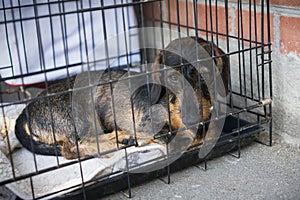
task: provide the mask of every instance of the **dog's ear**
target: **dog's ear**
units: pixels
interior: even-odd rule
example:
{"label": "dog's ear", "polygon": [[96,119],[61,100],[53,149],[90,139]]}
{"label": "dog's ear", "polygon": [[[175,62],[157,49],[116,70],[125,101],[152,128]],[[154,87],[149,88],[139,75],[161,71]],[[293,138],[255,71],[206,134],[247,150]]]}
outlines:
{"label": "dog's ear", "polygon": [[152,78],[155,83],[160,84],[161,84],[161,74],[160,70],[162,66],[163,52],[164,51],[160,50],[157,55],[152,66]]}
{"label": "dog's ear", "polygon": [[152,74],[153,84],[151,84],[151,103],[152,105],[158,102],[161,95],[162,90],[161,79],[161,72],[160,72],[162,60],[162,50],[160,50],[157,55],[152,66]]}
{"label": "dog's ear", "polygon": [[[218,47],[217,46],[216,44],[212,44],[212,42],[207,41],[201,38],[191,37],[195,40],[197,40],[197,41],[200,45],[202,47],[208,52],[211,57],[212,55],[212,49],[214,46],[214,57],[215,55],[214,61],[217,67],[223,82],[224,87],[225,91],[223,89],[219,89],[217,90],[221,92],[219,94],[224,97],[228,94],[228,83],[230,71],[229,60],[228,55],[226,55],[224,51]],[[216,84],[219,85],[220,87],[220,84]]]}
{"label": "dog's ear", "polygon": [[157,84],[151,84],[151,105],[155,104],[159,101],[161,94],[162,90],[162,86]]}
{"label": "dog's ear", "polygon": [[229,73],[230,68],[229,65],[229,61],[228,57],[220,48],[216,47],[214,49],[214,53],[216,57],[215,60],[215,62],[219,71],[221,78],[222,79],[225,91],[221,92],[220,95],[224,97],[228,94],[228,82],[230,71]]}

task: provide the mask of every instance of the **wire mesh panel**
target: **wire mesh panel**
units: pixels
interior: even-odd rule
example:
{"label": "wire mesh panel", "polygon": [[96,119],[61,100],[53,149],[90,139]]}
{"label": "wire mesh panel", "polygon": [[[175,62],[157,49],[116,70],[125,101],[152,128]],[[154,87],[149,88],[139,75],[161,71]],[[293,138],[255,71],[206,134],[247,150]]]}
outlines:
{"label": "wire mesh panel", "polygon": [[139,1],[41,0],[13,1],[1,0],[0,11],[1,57],[0,61],[1,91],[1,172],[0,186],[5,186],[22,199],[76,198],[83,199],[99,197],[126,189],[130,198],[132,186],[166,174],[170,183],[171,172],[215,157],[236,150],[236,157],[241,157],[241,147],[251,144],[259,134],[267,134],[267,144],[272,145],[272,106],[271,45],[269,1],[217,1],[212,0],[194,1],[175,0],[157,1]]}

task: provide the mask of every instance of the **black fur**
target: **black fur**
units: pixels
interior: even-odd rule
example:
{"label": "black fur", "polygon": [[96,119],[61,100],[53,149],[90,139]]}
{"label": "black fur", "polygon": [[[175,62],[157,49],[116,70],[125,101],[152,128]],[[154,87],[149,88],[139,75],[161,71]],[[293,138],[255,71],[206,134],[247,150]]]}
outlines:
{"label": "black fur", "polygon": [[21,114],[16,121],[15,132],[17,138],[23,146],[24,147],[30,151],[32,151],[38,154],[49,155],[54,155],[61,156],[61,147],[59,146],[54,145],[50,145],[43,143],[30,139],[30,137],[26,132],[24,129],[24,125],[28,122],[25,112],[22,112]]}

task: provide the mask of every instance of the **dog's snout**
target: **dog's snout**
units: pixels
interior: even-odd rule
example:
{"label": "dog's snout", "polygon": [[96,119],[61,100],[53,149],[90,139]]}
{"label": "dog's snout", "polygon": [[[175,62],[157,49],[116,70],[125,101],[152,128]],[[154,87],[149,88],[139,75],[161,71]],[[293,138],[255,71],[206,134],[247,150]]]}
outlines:
{"label": "dog's snout", "polygon": [[184,94],[182,106],[183,111],[182,109],[183,122],[188,126],[194,125],[198,123],[199,115],[199,111],[196,99],[194,96],[194,92],[192,90],[186,89],[185,91],[184,89]]}
{"label": "dog's snout", "polygon": [[196,112],[191,111],[193,112],[188,112],[184,114],[183,121],[184,123],[187,127],[197,125],[199,121],[199,114]]}

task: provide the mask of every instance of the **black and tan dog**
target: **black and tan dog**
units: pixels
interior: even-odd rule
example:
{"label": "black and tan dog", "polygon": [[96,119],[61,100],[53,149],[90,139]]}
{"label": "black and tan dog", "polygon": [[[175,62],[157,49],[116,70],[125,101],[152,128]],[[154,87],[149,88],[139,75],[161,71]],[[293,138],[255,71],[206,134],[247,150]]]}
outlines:
{"label": "black and tan dog", "polygon": [[[197,48],[202,47],[209,56],[216,55],[215,62],[224,81],[225,91],[222,95],[227,94],[228,62],[227,57],[222,50],[218,48],[211,43],[199,38],[188,37],[172,41],[164,50],[159,52],[152,69],[152,82],[141,86],[128,95],[130,88],[128,82],[121,84],[121,79],[131,80],[135,77],[142,76],[142,73],[130,72],[130,78],[125,70],[115,69],[85,73],[98,81],[92,93],[86,92],[87,106],[81,100],[74,99],[78,97],[70,89],[76,87],[76,77],[56,84],[44,91],[25,108],[17,120],[15,132],[22,145],[29,150],[39,154],[50,155],[61,155],[68,159],[95,155],[105,152],[102,156],[108,157],[113,154],[104,154],[118,148],[120,144],[133,139],[136,145],[147,144],[152,142],[165,143],[171,144],[171,150],[184,149],[189,146],[198,136],[198,140],[203,140],[204,135],[197,133],[197,127],[193,129],[199,122],[210,118],[211,98],[209,93],[212,71],[211,66],[201,66],[197,69],[197,65],[193,64],[197,55]],[[153,139],[159,134],[169,136]],[[80,85],[89,85],[87,82]],[[83,82],[89,80],[85,78]]]}
{"label": "black and tan dog", "polygon": [[[228,82],[230,71],[228,56],[219,48],[213,43],[200,38],[192,37],[186,37],[171,41],[171,43],[163,50],[161,50],[155,60],[154,70],[158,71],[165,66],[169,66],[176,70],[183,75],[184,79],[192,86],[196,96],[197,96],[197,104],[199,108],[198,121],[196,122],[203,122],[204,126],[199,126],[194,143],[202,143],[205,136],[205,130],[207,130],[209,123],[205,123],[210,119],[212,106],[212,102],[216,94],[220,95],[224,97],[228,94]],[[182,116],[182,106],[187,105],[187,102],[181,102],[176,105],[170,100],[171,110],[171,114],[175,124],[181,124],[181,127],[176,126],[177,129],[182,128],[187,126],[188,122],[182,123],[185,116]],[[161,73],[155,73],[154,80],[159,83],[161,83],[163,79],[162,77],[169,76]],[[190,101],[190,94],[184,94],[184,101]],[[187,92],[183,88],[183,93]],[[178,123],[178,121],[182,122]]]}

